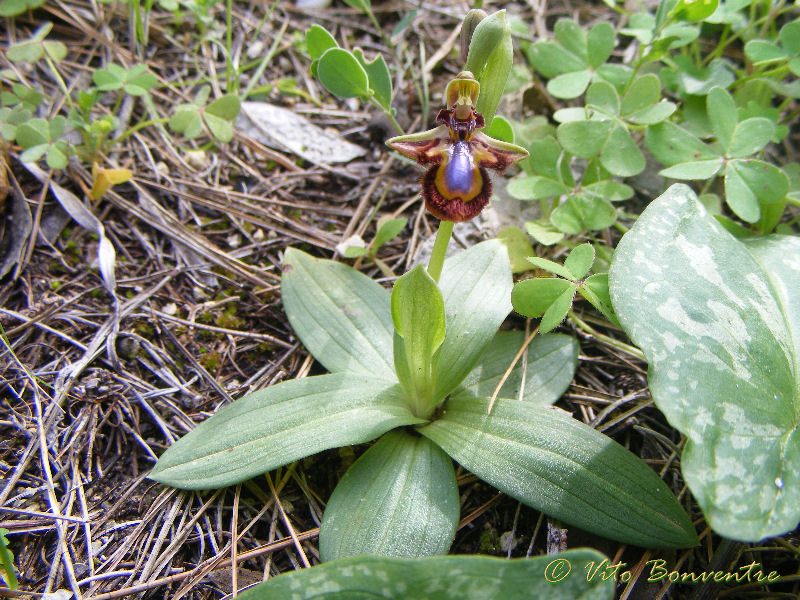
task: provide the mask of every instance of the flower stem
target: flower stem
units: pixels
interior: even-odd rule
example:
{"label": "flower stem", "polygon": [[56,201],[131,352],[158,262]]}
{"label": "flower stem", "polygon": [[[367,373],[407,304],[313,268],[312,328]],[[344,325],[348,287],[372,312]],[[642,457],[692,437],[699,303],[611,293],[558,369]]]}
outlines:
{"label": "flower stem", "polygon": [[436,236],[428,267],[428,273],[437,283],[441,274],[443,264],[446,254],[446,252],[454,225],[454,221],[441,221]]}

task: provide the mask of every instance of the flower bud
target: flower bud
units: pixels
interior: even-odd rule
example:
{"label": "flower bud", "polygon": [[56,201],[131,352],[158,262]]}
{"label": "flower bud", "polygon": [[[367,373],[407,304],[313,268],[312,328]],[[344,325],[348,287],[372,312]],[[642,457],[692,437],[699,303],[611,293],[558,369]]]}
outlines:
{"label": "flower bud", "polygon": [[479,23],[488,16],[484,10],[480,9],[471,9],[464,18],[462,25],[460,36],[461,58],[462,62],[466,63],[468,59],[468,55],[471,41],[475,30]]}
{"label": "flower bud", "polygon": [[510,35],[505,16],[505,10],[501,10],[481,20],[476,26],[471,36],[465,69],[472,72],[476,78],[480,80],[488,61],[492,55],[503,42],[504,38]]}

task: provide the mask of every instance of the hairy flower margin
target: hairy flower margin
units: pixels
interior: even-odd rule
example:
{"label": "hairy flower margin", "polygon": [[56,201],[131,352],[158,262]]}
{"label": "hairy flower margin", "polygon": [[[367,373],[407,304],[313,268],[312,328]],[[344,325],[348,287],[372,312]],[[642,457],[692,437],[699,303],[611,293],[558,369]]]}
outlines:
{"label": "hairy flower margin", "polygon": [[528,152],[522,147],[492,138],[477,130],[485,126],[484,116],[476,112],[475,107],[481,87],[470,71],[463,71],[447,85],[445,96],[446,108],[441,109],[435,120],[442,125],[424,132],[391,138],[385,143],[392,149],[428,168],[422,179],[422,194],[429,212],[443,221],[464,222],[470,220],[479,214],[488,203],[492,190],[492,184],[486,169],[491,169],[501,173],[510,165],[529,156]]}

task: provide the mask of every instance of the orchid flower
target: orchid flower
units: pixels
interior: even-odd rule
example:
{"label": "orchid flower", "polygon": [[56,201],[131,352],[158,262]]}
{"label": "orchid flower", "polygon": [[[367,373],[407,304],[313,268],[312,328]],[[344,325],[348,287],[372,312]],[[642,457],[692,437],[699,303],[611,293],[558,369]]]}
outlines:
{"label": "orchid flower", "polygon": [[445,95],[446,107],[441,109],[436,119],[440,126],[424,132],[391,138],[386,142],[388,146],[409,158],[429,168],[422,178],[422,194],[429,212],[443,221],[464,222],[476,217],[488,203],[493,186],[486,169],[491,169],[501,173],[510,165],[529,156],[525,148],[489,137],[478,130],[485,126],[484,116],[474,110],[481,86],[469,71],[464,71],[448,84]]}

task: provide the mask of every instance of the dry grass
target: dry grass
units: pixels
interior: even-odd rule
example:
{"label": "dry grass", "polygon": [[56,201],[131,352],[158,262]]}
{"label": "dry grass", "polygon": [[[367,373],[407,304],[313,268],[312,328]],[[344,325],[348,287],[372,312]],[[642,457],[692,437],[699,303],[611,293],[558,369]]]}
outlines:
{"label": "dry grass", "polygon": [[[63,216],[54,197],[18,163],[14,148],[6,150],[10,194],[0,208],[8,218],[14,198],[23,198],[32,216],[32,227],[17,264],[0,287],[0,322],[6,335],[0,349],[0,526],[9,529],[24,598],[62,589],[96,600],[135,595],[150,598],[220,598],[259,580],[318,562],[316,536],[324,504],[337,480],[361,449],[326,452],[233,488],[203,493],[182,492],[156,484],[145,477],[163,449],[221,406],[250,391],[317,369],[292,333],[281,310],[279,283],[282,250],[293,245],[329,258],[336,244],[355,232],[371,236],[377,216],[401,212],[412,220],[409,232],[380,253],[384,261],[400,273],[435,226],[420,209],[413,172],[387,158],[382,142],[388,125],[371,111],[337,102],[315,86],[297,42],[311,23],[321,23],[351,44],[389,53],[368,19],[344,7],[309,14],[287,3],[235,2],[233,7],[232,49],[238,64],[253,63],[240,77],[244,89],[256,68],[246,51],[257,43],[276,49],[258,84],[294,77],[307,98],[272,92],[267,99],[311,117],[320,126],[334,128],[369,150],[365,159],[343,166],[310,165],[281,150],[268,149],[239,131],[231,144],[209,148],[177,137],[161,124],[143,128],[110,149],[103,164],[132,169],[135,178],[90,205],[117,251],[115,298],[105,289],[96,265],[97,237]],[[560,405],[623,443],[660,471],[696,520],[703,546],[683,553],[653,554],[570,530],[566,546],[592,545],[640,570],[650,558],[662,557],[683,570],[701,571],[720,556],[732,565],[741,553],[788,577],[782,587],[710,591],[728,598],[798,598],[797,539],[789,535],[754,546],[728,547],[710,533],[679,476],[680,437],[651,405],[642,362],[579,330],[582,347],[580,373]],[[72,92],[88,86],[92,71],[110,62],[131,66],[144,61],[160,80],[150,108],[140,100],[125,100],[119,110],[125,127],[145,119],[169,116],[174,106],[191,99],[200,82],[209,82],[217,93],[225,84],[225,3],[210,3],[205,26],[186,10],[178,28],[173,14],[154,8],[147,20],[147,40],[136,39],[126,4],[55,0],[33,14],[4,22],[3,44],[25,38],[44,19],[55,23],[52,37],[66,42],[69,54],[57,69]],[[453,550],[519,556],[541,553],[557,533],[557,524],[497,493],[467,473],[460,473],[463,520]],[[418,110],[410,92],[412,78],[427,78],[435,95],[458,68],[451,35],[464,11],[463,3],[427,3],[398,46],[400,119],[409,125]],[[621,598],[706,598],[700,588],[646,584],[644,572],[619,588]],[[42,63],[19,75],[42,88],[55,112],[64,109],[64,97]],[[69,169],[50,176],[82,199],[92,182],[86,165],[75,160]],[[543,32],[551,19],[542,2],[514,8]],[[394,1],[377,8],[388,32],[412,4]],[[573,6],[584,20],[603,17],[602,9]],[[206,152],[199,164],[186,153],[193,148]],[[381,276],[375,267],[360,265],[370,276]],[[8,240],[10,224],[7,218],[0,239]],[[53,231],[49,242],[36,231]],[[420,71],[419,48],[427,59]]]}

